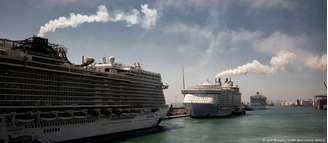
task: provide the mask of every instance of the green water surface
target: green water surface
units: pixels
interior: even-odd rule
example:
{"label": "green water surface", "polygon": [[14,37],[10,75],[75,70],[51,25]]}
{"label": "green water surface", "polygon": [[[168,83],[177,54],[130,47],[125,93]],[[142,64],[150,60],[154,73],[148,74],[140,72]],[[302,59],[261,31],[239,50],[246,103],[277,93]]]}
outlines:
{"label": "green water surface", "polygon": [[248,110],[247,115],[234,117],[224,118],[199,119],[185,118],[181,118],[166,120],[161,123],[162,128],[157,131],[150,133],[140,133],[136,135],[128,136],[124,136],[113,142],[126,143],[236,143],[240,142],[245,143],[268,142],[310,142],[314,141],[321,142],[326,142],[327,127],[326,122],[326,111],[316,110],[310,107],[273,107],[267,110],[249,111]]}

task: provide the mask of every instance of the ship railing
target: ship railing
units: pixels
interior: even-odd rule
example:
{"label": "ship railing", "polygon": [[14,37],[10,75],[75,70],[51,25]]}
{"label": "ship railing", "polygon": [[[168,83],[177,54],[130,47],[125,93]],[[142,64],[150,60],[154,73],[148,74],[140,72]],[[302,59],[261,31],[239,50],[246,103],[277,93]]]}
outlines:
{"label": "ship railing", "polygon": [[218,94],[216,93],[221,93],[224,91],[220,90],[214,90],[216,89],[206,90],[192,89],[187,89],[180,91],[184,94],[200,93],[209,94],[213,93]]}
{"label": "ship railing", "polygon": [[11,48],[16,47],[22,44],[19,43],[19,42],[6,39],[0,39],[0,55],[5,55],[9,56],[20,57],[16,54],[15,53],[17,52],[12,52]]}
{"label": "ship railing", "polygon": [[159,75],[159,73],[148,71],[144,70],[140,68],[134,67],[136,66],[127,65],[119,63],[117,63],[113,65],[109,68],[117,69],[119,70],[132,71],[139,72],[152,75]]}

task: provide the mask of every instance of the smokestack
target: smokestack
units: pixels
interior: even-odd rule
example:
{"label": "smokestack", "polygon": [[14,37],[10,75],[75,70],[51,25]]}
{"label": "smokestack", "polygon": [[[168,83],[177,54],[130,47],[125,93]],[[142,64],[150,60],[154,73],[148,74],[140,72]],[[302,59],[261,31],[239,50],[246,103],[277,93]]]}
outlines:
{"label": "smokestack", "polygon": [[184,66],[182,66],[182,77],[183,85],[183,89],[185,89],[185,83],[184,70]]}
{"label": "smokestack", "polygon": [[82,56],[82,63],[81,61],[82,64],[85,63],[85,56]]}
{"label": "smokestack", "polygon": [[120,12],[112,16],[108,13],[106,6],[102,5],[98,6],[98,11],[93,15],[86,15],[71,13],[69,17],[60,17],[56,19],[52,20],[51,20],[43,26],[41,26],[38,35],[40,37],[47,37],[48,33],[50,32],[54,32],[58,29],[69,28],[75,28],[81,24],[85,23],[104,22],[114,22],[125,21],[129,27],[130,26],[137,24],[142,24],[142,28],[143,27],[147,29],[151,29],[156,23],[157,17],[157,10],[155,9],[150,9],[146,3],[145,5],[141,5],[141,11],[134,9],[130,12],[128,13]]}
{"label": "smokestack", "polygon": [[326,89],[327,89],[327,85],[325,80],[324,82],[323,82]]}

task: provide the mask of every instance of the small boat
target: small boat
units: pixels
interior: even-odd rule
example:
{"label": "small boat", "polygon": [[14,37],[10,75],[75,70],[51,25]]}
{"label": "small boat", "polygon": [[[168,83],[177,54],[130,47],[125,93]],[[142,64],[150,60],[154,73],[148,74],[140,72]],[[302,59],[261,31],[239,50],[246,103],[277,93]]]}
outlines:
{"label": "small boat", "polygon": [[245,105],[244,107],[246,111],[250,111],[255,110],[249,105]]}

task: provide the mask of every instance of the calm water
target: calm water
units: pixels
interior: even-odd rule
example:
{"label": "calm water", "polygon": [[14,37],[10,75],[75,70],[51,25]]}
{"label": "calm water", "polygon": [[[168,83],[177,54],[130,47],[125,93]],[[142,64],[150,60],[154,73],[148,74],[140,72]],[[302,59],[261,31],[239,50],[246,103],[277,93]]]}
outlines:
{"label": "calm water", "polygon": [[264,142],[263,138],[268,142],[274,142],[273,139],[279,140],[280,142],[288,140],[291,142],[297,140],[312,140],[317,139],[326,140],[327,129],[326,128],[326,111],[319,111],[312,108],[296,107],[275,107],[269,110],[253,111],[248,111],[247,115],[243,116],[226,118],[203,119],[180,118],[176,119],[166,120],[161,123],[162,128],[154,131],[142,133],[136,133],[119,137],[115,140],[111,140],[110,142],[125,143],[201,143],[216,143],[220,142],[227,143],[246,142],[244,143]]}

